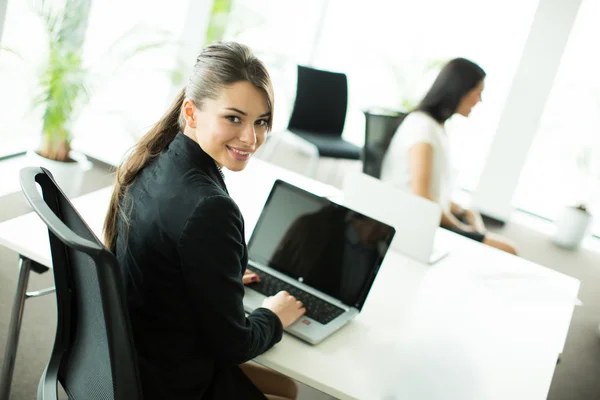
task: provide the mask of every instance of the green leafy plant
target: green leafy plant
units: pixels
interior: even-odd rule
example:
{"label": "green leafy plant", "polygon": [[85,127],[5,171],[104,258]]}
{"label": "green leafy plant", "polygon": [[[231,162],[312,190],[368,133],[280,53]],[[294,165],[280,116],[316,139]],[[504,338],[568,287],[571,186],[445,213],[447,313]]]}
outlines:
{"label": "green leafy plant", "polygon": [[[204,47],[224,39],[226,29],[230,21],[230,17],[232,9],[232,0],[214,0],[204,41]],[[169,73],[172,85],[176,87],[180,87],[185,84],[190,68],[189,60],[179,57],[174,68],[168,71]]]}
{"label": "green leafy plant", "polygon": [[223,39],[228,22],[232,7],[232,0],[214,0],[210,19],[205,41],[205,45],[209,45],[216,41],[219,41]]}
{"label": "green leafy plant", "polygon": [[64,8],[58,9],[43,0],[37,4],[35,11],[42,21],[47,35],[47,60],[43,63],[39,77],[39,85],[40,93],[34,98],[33,107],[44,107],[43,122],[42,126],[44,138],[39,154],[44,157],[60,161],[70,161],[69,155],[71,138],[70,125],[78,100],[89,95],[87,84],[88,71],[83,65],[81,55],[81,39],[83,35],[82,30],[89,14],[89,4],[80,0],[67,2]]}
{"label": "green leafy plant", "polygon": [[0,46],[0,51],[7,53],[16,57],[22,60],[23,60],[23,57],[16,51],[8,47],[6,47]]}
{"label": "green leafy plant", "polygon": [[[57,161],[68,162],[72,161],[69,155],[71,149],[72,133],[71,128],[74,120],[84,104],[89,100],[99,76],[98,72],[85,65],[82,56],[82,47],[90,6],[90,0],[67,0],[63,8],[56,7],[54,2],[39,0],[32,6],[42,22],[47,36],[47,55],[40,67],[37,84],[39,92],[33,99],[33,107],[43,108],[43,142],[38,152],[41,156]],[[103,54],[100,62],[89,64],[98,67],[117,52],[118,61],[114,67],[110,68],[110,74],[114,74],[126,61],[141,53],[175,43],[158,30],[151,32],[157,36],[156,40],[122,48],[132,36],[139,37],[142,29],[138,26],[130,30],[109,47],[108,54]],[[7,50],[18,56],[17,51]]]}

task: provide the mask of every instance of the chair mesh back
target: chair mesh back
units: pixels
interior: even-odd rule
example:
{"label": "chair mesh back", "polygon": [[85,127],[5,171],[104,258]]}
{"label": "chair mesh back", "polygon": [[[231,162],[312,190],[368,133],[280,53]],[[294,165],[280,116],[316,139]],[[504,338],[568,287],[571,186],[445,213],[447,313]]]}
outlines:
{"label": "chair mesh back", "polygon": [[288,127],[290,131],[300,130],[309,132],[341,136],[344,127],[347,109],[348,93],[347,78],[345,74],[319,70],[306,67],[298,66],[296,99]]}
{"label": "chair mesh back", "polygon": [[[28,201],[48,228],[57,303],[57,323],[56,336],[50,359],[40,381],[38,389],[38,400],[56,399],[58,379],[71,400],[137,400],[141,398],[141,391],[135,351],[121,277],[115,256],[99,241],[55,183],[49,171],[36,167],[27,167],[20,171],[22,189]],[[41,187],[41,197],[35,182]]]}
{"label": "chair mesh back", "polygon": [[406,116],[406,113],[388,114],[372,114],[366,113],[365,144],[363,151],[363,172],[372,176],[379,178],[381,174],[381,167],[385,154],[394,135],[399,126]]}
{"label": "chair mesh back", "polygon": [[[67,275],[72,289],[71,310],[72,330],[70,331],[71,341],[69,351],[64,355],[61,369],[59,375],[63,386],[73,399],[108,400],[114,399],[113,382],[106,326],[98,277],[96,269],[103,266],[97,265],[92,257],[82,252],[67,247],[61,244],[65,247],[67,254]],[[61,220],[78,235],[93,242],[97,240],[67,201],[59,201]]]}

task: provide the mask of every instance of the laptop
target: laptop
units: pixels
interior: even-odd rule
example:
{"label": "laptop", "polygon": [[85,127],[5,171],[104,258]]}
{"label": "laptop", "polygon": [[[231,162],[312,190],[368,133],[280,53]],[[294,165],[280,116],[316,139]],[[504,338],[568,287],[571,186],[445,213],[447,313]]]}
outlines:
{"label": "laptop", "polygon": [[245,286],[244,307],[247,312],[251,312],[262,305],[265,298],[285,290],[302,302],[306,309],[306,314],[286,329],[287,332],[311,344],[317,344],[345,325],[360,313],[395,233],[395,228],[281,180],[276,180],[267,199],[248,244],[248,268],[260,275],[261,281]]}
{"label": "laptop", "polygon": [[449,246],[445,245],[436,235],[439,227],[442,215],[442,209],[440,205],[434,202],[393,186],[369,175],[362,173],[350,173],[345,176],[342,203],[346,206],[372,217],[388,223],[395,228],[396,234],[391,244],[391,248],[423,263],[432,264],[437,262],[449,253]]}

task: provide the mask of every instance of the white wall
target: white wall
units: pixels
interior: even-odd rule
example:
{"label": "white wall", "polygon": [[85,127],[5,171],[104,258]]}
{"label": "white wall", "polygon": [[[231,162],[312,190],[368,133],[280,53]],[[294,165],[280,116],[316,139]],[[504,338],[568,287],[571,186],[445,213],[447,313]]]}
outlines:
{"label": "white wall", "polygon": [[485,166],[472,200],[473,206],[488,216],[504,221],[508,220],[512,211],[512,198],[533,140],[538,130],[539,122],[552,86],[570,33],[582,0],[540,0],[521,59],[512,83]]}

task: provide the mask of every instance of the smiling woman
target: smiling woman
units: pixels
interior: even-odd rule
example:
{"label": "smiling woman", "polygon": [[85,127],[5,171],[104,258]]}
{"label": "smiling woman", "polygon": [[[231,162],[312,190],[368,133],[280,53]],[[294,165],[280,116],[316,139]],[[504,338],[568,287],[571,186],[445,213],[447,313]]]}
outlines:
{"label": "smiling woman", "polygon": [[186,98],[183,103],[182,111],[186,121],[183,133],[199,144],[219,165],[233,171],[239,171],[244,169],[252,154],[264,143],[271,119],[271,103],[263,90],[248,81],[239,81],[223,89],[219,98],[206,100],[202,102],[199,108],[192,99]]}
{"label": "smiling woman", "polygon": [[234,399],[296,398],[296,387],[292,380],[263,368],[245,363],[266,351],[281,340],[283,329],[297,320],[305,311],[302,304],[284,291],[266,300],[262,306],[246,317],[243,305],[244,283],[256,281],[259,277],[246,270],[247,260],[243,218],[239,209],[229,195],[220,168],[242,171],[254,153],[263,143],[271,127],[274,102],[272,84],[267,70],[246,46],[234,42],[209,45],[198,57],[188,84],[161,120],[141,138],[130,156],[117,170],[117,180],[105,224],[105,243],[116,255],[123,270],[128,305],[138,358],[144,398],[151,400],[179,398]]}

